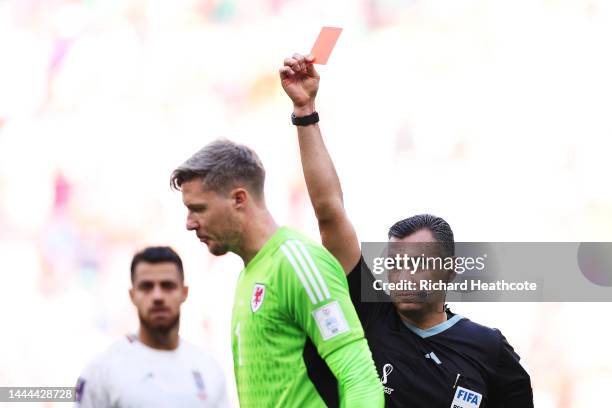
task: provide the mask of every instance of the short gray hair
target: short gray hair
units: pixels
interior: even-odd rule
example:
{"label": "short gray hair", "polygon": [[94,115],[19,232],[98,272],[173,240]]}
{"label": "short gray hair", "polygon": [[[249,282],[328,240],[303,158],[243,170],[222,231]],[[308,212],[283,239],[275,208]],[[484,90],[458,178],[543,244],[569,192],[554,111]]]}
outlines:
{"label": "short gray hair", "polygon": [[172,189],[179,190],[182,184],[199,177],[203,178],[207,188],[217,192],[225,192],[243,182],[247,189],[258,198],[263,198],[265,175],[265,170],[257,154],[249,147],[226,140],[217,140],[210,143],[197,152],[176,169],[172,173],[170,182]]}

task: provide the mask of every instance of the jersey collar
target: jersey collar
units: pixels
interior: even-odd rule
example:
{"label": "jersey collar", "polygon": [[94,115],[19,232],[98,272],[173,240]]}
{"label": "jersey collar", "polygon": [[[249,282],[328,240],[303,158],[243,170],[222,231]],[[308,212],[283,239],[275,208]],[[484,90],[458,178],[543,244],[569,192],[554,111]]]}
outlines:
{"label": "jersey collar", "polygon": [[421,329],[414,325],[405,321],[400,318],[403,324],[410,330],[417,335],[422,338],[427,338],[438,334],[443,332],[453,326],[462,319],[465,317],[455,314],[449,319],[437,325],[427,329]]}

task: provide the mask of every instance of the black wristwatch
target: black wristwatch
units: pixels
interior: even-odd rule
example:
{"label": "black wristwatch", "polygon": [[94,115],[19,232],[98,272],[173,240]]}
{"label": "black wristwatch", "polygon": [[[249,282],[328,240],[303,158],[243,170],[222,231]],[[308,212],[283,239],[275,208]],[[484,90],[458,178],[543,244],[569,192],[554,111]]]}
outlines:
{"label": "black wristwatch", "polygon": [[300,126],[306,126],[314,124],[318,122],[319,122],[319,116],[318,114],[315,110],[312,114],[305,116],[300,117],[296,117],[294,113],[291,114],[291,120],[293,125]]}

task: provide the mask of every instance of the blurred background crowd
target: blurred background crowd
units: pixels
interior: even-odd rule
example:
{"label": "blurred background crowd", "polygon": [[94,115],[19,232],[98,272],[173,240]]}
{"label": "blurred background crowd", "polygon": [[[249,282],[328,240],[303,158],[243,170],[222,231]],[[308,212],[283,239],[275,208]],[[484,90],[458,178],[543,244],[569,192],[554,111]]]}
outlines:
{"label": "blurred background crowd", "polygon": [[[385,241],[387,228],[396,220],[425,211],[444,217],[454,229],[456,241],[612,241],[611,137],[612,81],[612,3],[605,0],[173,0],[0,0],[0,318],[0,386],[73,386],[84,364],[118,337],[136,330],[137,319],[128,297],[130,259],[135,251],[150,244],[171,245],[183,256],[190,296],[183,308],[181,336],[214,352],[226,371],[230,395],[234,395],[230,345],[230,318],[234,284],[242,265],[234,255],[214,259],[184,226],[186,214],[179,193],[169,190],[170,171],[207,142],[223,136],[249,145],[258,152],[267,170],[267,202],[278,222],[301,229],[316,239],[318,234],[301,174],[295,131],[290,124],[291,104],[280,87],[277,70],[292,52],[307,53],[323,24],[345,28],[328,65],[319,68],[322,78],[318,101],[321,126],[342,181],[347,209],[363,241]],[[604,407],[612,377],[612,356],[609,351],[611,303],[457,304],[453,311],[502,330],[531,373],[537,408]]]}

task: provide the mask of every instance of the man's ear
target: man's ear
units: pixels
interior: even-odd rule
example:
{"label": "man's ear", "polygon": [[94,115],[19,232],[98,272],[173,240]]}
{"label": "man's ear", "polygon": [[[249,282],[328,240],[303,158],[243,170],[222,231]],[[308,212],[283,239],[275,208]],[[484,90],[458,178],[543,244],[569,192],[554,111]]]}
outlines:
{"label": "man's ear", "polygon": [[129,295],[132,303],[135,305],[134,298],[135,294],[134,296],[134,289],[133,287],[129,289]]}
{"label": "man's ear", "polygon": [[189,287],[187,286],[183,286],[182,291],[182,298],[181,303],[182,303],[187,299],[189,291]]}
{"label": "man's ear", "polygon": [[249,199],[249,195],[247,191],[243,188],[238,187],[232,190],[231,189],[230,195],[234,208],[239,209],[244,208],[248,199]]}

